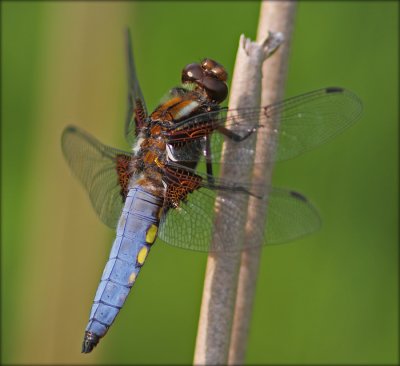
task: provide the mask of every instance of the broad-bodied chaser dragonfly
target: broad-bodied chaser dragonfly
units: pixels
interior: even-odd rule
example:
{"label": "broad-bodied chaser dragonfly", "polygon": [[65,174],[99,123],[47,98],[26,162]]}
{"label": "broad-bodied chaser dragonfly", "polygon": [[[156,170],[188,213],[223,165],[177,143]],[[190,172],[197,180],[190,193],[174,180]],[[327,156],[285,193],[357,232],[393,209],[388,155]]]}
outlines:
{"label": "broad-bodied chaser dragonfly", "polygon": [[[88,192],[93,206],[104,223],[116,230],[116,237],[95,296],[84,338],[82,352],[89,353],[106,333],[123,305],[156,238],[174,246],[201,251],[217,250],[225,251],[242,249],[233,246],[230,236],[220,237],[216,246],[210,246],[216,207],[229,207],[230,220],[223,224],[234,228],[239,218],[247,214],[236,204],[252,196],[260,200],[264,199],[256,185],[252,185],[250,178],[242,177],[237,182],[226,181],[218,175],[223,167],[232,164],[248,164],[254,155],[254,148],[249,141],[257,134],[265,131],[262,127],[272,124],[279,118],[279,137],[275,160],[284,160],[298,155],[327,141],[352,124],[361,113],[361,102],[355,94],[342,88],[332,87],[314,91],[262,108],[227,110],[219,105],[228,96],[227,73],[222,65],[208,58],[200,62],[187,65],[182,72],[182,85],[171,90],[167,99],[149,115],[137,78],[133,58],[130,36],[127,31],[127,46],[129,79],[128,106],[125,129],[126,138],[133,148],[133,152],[127,152],[104,145],[78,127],[68,126],[62,134],[62,149],[67,161]],[[268,219],[265,226],[254,229],[254,235],[266,236],[267,243],[284,242],[315,231],[321,225],[317,212],[304,196],[294,191],[270,188],[268,200]],[[230,140],[244,158],[233,162],[222,148],[224,140]],[[256,160],[250,164],[264,163]]]}

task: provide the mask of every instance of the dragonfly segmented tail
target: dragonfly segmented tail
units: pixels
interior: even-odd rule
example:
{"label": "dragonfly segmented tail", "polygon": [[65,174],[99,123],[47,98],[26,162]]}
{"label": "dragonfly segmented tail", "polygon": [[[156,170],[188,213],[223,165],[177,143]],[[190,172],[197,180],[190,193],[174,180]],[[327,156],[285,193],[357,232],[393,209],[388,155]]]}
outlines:
{"label": "dragonfly segmented tail", "polygon": [[95,296],[86,330],[82,349],[82,353],[89,353],[106,333],[122,307],[135,281],[156,237],[163,200],[146,192],[139,185],[129,190],[118,226],[116,237]]}

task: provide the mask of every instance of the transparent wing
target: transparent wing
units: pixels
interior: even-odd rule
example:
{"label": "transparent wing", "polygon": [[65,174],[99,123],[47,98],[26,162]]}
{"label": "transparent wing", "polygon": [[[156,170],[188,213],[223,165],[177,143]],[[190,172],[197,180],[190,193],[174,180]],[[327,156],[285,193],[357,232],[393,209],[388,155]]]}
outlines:
{"label": "transparent wing", "polygon": [[[318,212],[306,198],[297,192],[282,189],[272,188],[269,196],[268,215],[267,222],[257,226],[250,224],[251,230],[251,241],[247,243],[239,243],[239,246],[233,246],[234,240],[241,231],[239,225],[243,225],[248,210],[242,208],[247,207],[248,195],[235,192],[234,199],[225,191],[221,198],[217,192],[205,188],[201,188],[192,193],[186,202],[182,202],[178,209],[170,209],[160,222],[159,238],[170,245],[186,249],[205,252],[212,251],[238,251],[244,248],[250,248],[262,244],[278,244],[294,240],[314,232],[320,228],[321,222]],[[224,237],[216,235],[213,248],[211,245],[213,237],[213,228],[216,220],[215,211],[221,209],[221,205],[230,212],[229,218],[223,222],[217,224],[223,226]],[[267,204],[265,198],[260,198],[263,204]]]}
{"label": "transparent wing", "polygon": [[314,206],[301,194],[297,192],[280,188],[272,188],[269,196],[269,200],[267,218],[267,222],[265,230],[265,236],[268,244],[278,244],[291,241],[312,233],[318,230],[321,225],[321,220],[318,212]]}
{"label": "transparent wing", "polygon": [[64,131],[62,135],[62,151],[72,171],[79,179],[88,193],[92,204],[95,210],[103,222],[111,228],[115,228],[122,210],[123,202],[123,195],[121,189],[120,180],[117,169],[119,162],[123,161],[127,162],[132,158],[129,153],[104,145],[81,129],[73,126],[68,126]]}
{"label": "transparent wing", "polygon": [[286,100],[285,102],[277,103],[267,109],[267,114],[276,120],[280,116],[280,125],[277,132],[279,134],[277,152],[275,159],[279,161],[289,159],[299,155],[320,145],[330,140],[352,125],[359,117],[362,111],[362,102],[354,93],[345,89],[337,87],[331,87],[312,92]]}
{"label": "transparent wing", "polygon": [[[190,118],[175,125],[166,133],[171,146],[176,146],[173,157],[178,161],[196,161],[196,157],[204,153],[204,135],[212,133],[210,159],[215,163],[237,164],[241,162],[229,160],[229,150],[226,158],[222,160],[222,144],[227,138],[236,142],[231,150],[239,150],[245,161],[254,154],[253,139],[247,137],[257,134],[270,132],[277,135],[278,142],[275,160],[279,161],[293,158],[326,142],[334,137],[353,124],[361,114],[362,104],[359,98],[353,93],[342,88],[332,87],[303,94],[262,108],[213,111]],[[197,141],[191,144],[191,149],[180,149],[180,144]],[[256,162],[262,162],[267,158],[262,156]]]}
{"label": "transparent wing", "polygon": [[[212,251],[236,251],[242,249],[239,247],[232,247],[233,239],[236,232],[239,231],[239,227],[235,225],[235,221],[240,219],[244,213],[240,208],[243,203],[247,202],[248,196],[244,194],[235,194],[235,200],[226,199],[222,200],[217,198],[217,191],[210,190],[205,188],[200,188],[189,195],[187,202],[181,202],[180,207],[176,209],[171,209],[162,217],[159,232],[159,238],[170,245],[186,249],[205,252]],[[231,230],[224,230],[228,234],[224,237],[218,237],[215,243],[215,247],[211,247],[213,229],[215,217],[214,204],[222,205],[231,210],[232,219],[223,223],[223,225],[232,225]]]}
{"label": "transparent wing", "polygon": [[125,135],[128,142],[133,146],[137,132],[142,126],[148,114],[145,102],[139,83],[136,72],[130,33],[129,29],[125,30],[126,53],[127,61],[128,83],[128,106],[125,125]]}
{"label": "transparent wing", "polygon": [[[174,246],[199,251],[240,251],[242,247],[232,247],[233,240],[238,234],[247,214],[246,208],[249,196],[253,196],[264,204],[268,204],[262,194],[266,188],[247,184],[242,179],[235,182],[225,182],[217,177],[210,177],[198,169],[194,170],[184,167],[202,177],[203,181],[201,188],[190,194],[187,200],[176,209],[169,209],[166,215],[162,217],[159,234],[160,239]],[[123,198],[118,171],[118,162],[122,157],[125,163],[129,163],[132,156],[128,153],[104,145],[85,132],[75,127],[71,126],[64,130],[62,137],[62,147],[64,155],[72,170],[82,183],[89,194],[93,206],[104,223],[113,228],[116,226],[123,206]],[[270,244],[275,244],[292,240],[315,231],[320,225],[320,220],[317,212],[305,197],[295,192],[281,189],[272,189],[269,198],[267,229],[265,232],[265,224],[252,228],[252,238],[265,243],[265,234]],[[211,248],[212,231],[214,226],[216,208],[220,210],[226,210],[230,213],[228,219],[217,224],[224,225],[225,237],[217,237],[215,246]],[[246,243],[246,247],[252,247],[252,243]]]}

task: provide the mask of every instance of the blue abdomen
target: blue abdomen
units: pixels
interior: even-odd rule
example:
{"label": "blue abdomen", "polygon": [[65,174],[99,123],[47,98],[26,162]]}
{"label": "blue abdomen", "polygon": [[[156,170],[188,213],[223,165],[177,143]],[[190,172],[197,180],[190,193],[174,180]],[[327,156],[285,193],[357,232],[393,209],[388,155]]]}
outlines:
{"label": "blue abdomen", "polygon": [[86,329],[82,352],[89,353],[105,334],[123,305],[130,290],[134,283],[156,237],[161,209],[163,203],[162,199],[146,192],[139,185],[129,190],[118,225],[116,238],[113,245],[92,305],[89,322]]}

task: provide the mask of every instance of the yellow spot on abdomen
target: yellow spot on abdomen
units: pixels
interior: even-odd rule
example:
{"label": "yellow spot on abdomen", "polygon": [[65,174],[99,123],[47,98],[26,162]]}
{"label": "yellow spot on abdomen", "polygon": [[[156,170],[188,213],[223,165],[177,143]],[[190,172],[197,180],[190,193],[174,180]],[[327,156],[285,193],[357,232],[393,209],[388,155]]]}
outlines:
{"label": "yellow spot on abdomen", "polygon": [[131,285],[135,282],[136,277],[136,273],[134,272],[133,271],[130,275],[128,281],[130,286]]}
{"label": "yellow spot on abdomen", "polygon": [[144,262],[147,256],[148,252],[148,248],[145,246],[140,249],[140,250],[137,257],[137,261],[139,265],[143,265]]}
{"label": "yellow spot on abdomen", "polygon": [[157,231],[158,229],[157,225],[152,224],[148,230],[146,234],[146,238],[145,239],[148,244],[153,244],[156,238]]}

